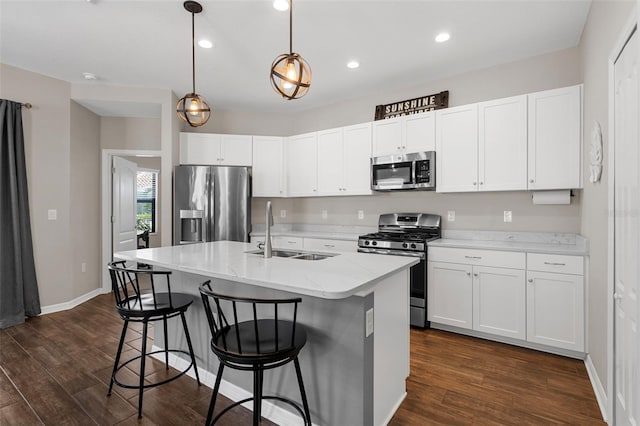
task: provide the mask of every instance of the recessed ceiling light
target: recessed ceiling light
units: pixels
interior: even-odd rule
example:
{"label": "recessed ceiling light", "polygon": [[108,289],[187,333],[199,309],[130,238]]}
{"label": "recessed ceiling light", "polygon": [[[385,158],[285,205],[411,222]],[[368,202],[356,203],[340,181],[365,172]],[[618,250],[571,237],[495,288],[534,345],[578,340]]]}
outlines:
{"label": "recessed ceiling light", "polygon": [[84,79],[87,80],[97,80],[97,76],[95,74],[87,72],[84,72],[83,75]]}
{"label": "recessed ceiling light", "polygon": [[285,11],[289,9],[289,1],[287,0],[274,0],[273,2],[273,6],[276,10],[281,11]]}
{"label": "recessed ceiling light", "polygon": [[198,41],[198,45],[203,48],[209,49],[213,47],[213,43],[211,41],[204,39],[202,39]]}
{"label": "recessed ceiling light", "polygon": [[439,43],[441,43],[449,40],[450,38],[450,34],[445,32],[439,34],[435,37],[435,41]]}
{"label": "recessed ceiling light", "polygon": [[355,69],[359,67],[360,65],[358,61],[351,61],[347,63],[347,67],[351,69]]}

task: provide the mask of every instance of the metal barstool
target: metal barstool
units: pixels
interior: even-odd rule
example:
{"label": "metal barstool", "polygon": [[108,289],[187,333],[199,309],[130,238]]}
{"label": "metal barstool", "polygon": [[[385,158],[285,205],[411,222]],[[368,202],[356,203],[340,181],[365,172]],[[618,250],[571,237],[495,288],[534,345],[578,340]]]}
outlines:
{"label": "metal barstool", "polygon": [[[114,384],[125,388],[138,389],[139,394],[138,403],[138,417],[142,418],[143,390],[167,383],[180,377],[193,367],[198,385],[200,384],[196,361],[185,317],[185,313],[194,300],[193,296],[187,294],[172,292],[170,282],[171,271],[143,270],[139,269],[127,268],[125,261],[116,261],[108,264],[116,305],[116,310],[124,321],[122,332],[114,363],[108,393],[110,397]],[[167,379],[144,385],[146,357],[164,352],[166,369],[169,370],[169,353],[181,353],[190,356],[191,363],[182,371]],[[142,345],[141,354],[119,364],[125,337],[129,322],[142,322],[143,328]],[[183,327],[189,351],[168,348],[167,320],[177,316],[181,317]],[[147,334],[149,322],[159,321],[162,320],[164,329],[164,349],[147,353]],[[139,384],[128,384],[120,382],[117,377],[118,371],[138,359],[140,360]],[[141,292],[140,284],[148,279],[152,290],[147,293]]]}
{"label": "metal barstool", "polygon": [[[234,297],[213,292],[209,280],[199,287],[212,336],[211,341],[211,350],[218,357],[219,366],[206,421],[207,425],[213,424],[232,408],[249,401],[253,401],[253,425],[257,426],[261,418],[261,404],[263,399],[272,399],[284,402],[293,407],[303,417],[305,425],[312,426],[311,418],[297,353],[305,346],[307,340],[305,327],[297,322],[297,307],[302,298],[282,299],[265,299]],[[253,396],[231,404],[212,419],[223,371],[226,366],[233,369],[253,372]],[[283,397],[263,395],[263,372],[293,362],[294,363],[303,406],[303,410],[296,402]],[[267,318],[258,319],[258,312],[263,312],[269,310]],[[287,313],[292,319],[282,319]],[[240,321],[243,317],[252,319]]]}

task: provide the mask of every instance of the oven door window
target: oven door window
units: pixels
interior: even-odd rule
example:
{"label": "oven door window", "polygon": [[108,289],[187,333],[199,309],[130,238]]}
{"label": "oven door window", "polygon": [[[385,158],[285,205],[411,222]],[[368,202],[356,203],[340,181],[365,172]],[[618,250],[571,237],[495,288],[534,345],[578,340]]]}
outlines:
{"label": "oven door window", "polygon": [[395,187],[412,183],[412,162],[403,162],[399,163],[374,165],[373,166],[373,178],[374,184],[380,187]]}

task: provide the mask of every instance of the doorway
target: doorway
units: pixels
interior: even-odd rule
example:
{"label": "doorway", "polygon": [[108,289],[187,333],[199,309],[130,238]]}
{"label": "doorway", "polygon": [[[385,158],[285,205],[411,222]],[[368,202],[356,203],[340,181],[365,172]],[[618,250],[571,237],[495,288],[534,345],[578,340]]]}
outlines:
{"label": "doorway", "polygon": [[638,313],[640,309],[639,286],[640,274],[640,180],[640,153],[638,125],[639,102],[638,69],[639,49],[637,28],[635,24],[629,26],[612,57],[610,68],[610,83],[612,118],[610,122],[610,148],[609,152],[610,188],[610,205],[611,216],[609,228],[610,240],[610,295],[609,310],[613,322],[611,330],[613,341],[609,372],[611,378],[609,396],[613,417],[611,424],[623,426],[640,424],[640,334],[638,330]]}
{"label": "doorway", "polygon": [[102,202],[101,227],[101,239],[102,243],[101,256],[103,268],[102,269],[102,288],[103,292],[107,293],[111,291],[111,284],[108,271],[106,267],[107,263],[111,261],[114,252],[113,231],[112,217],[113,207],[113,197],[114,191],[112,177],[112,167],[114,157],[148,157],[161,156],[161,151],[141,150],[124,150],[102,149],[101,168],[102,172],[101,181],[101,198]]}

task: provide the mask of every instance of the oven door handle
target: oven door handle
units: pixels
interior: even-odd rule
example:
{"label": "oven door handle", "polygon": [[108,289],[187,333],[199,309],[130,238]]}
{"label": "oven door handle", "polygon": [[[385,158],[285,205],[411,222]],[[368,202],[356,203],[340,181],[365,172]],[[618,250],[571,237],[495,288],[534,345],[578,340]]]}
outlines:
{"label": "oven door handle", "polygon": [[379,249],[359,248],[357,252],[368,253],[390,255],[410,257],[414,257],[422,259],[426,259],[426,254],[423,252],[399,252],[394,250],[384,249]]}

